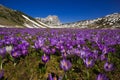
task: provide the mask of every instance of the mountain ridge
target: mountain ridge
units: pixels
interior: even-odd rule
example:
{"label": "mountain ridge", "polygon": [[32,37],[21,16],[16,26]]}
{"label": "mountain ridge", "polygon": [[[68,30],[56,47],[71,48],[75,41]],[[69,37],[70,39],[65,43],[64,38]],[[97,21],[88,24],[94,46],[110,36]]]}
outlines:
{"label": "mountain ridge", "polygon": [[62,24],[59,19],[58,16],[54,15],[50,15],[45,18],[38,18],[40,17],[34,18],[20,11],[11,9],[4,6],[0,4],[0,27],[9,27],[7,28],[11,27],[10,28],[14,27],[19,28],[120,28],[120,13],[115,13],[107,15],[103,17],[90,20],[84,20],[70,23],[66,23]]}
{"label": "mountain ridge", "polygon": [[[106,27],[110,28],[111,27],[112,28],[120,28],[120,13],[112,13],[114,14],[110,14],[103,17],[90,20],[84,20],[75,22],[62,24],[61,26],[68,27],[75,27],[88,28],[92,28],[90,27],[95,28],[106,28]],[[107,26],[111,26],[109,27]]]}

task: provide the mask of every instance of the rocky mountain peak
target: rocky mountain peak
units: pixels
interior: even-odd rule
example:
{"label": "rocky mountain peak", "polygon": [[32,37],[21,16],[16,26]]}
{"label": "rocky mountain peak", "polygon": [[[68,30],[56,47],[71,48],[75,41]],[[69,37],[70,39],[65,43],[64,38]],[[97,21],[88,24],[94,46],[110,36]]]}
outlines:
{"label": "rocky mountain peak", "polygon": [[61,23],[58,17],[59,16],[54,15],[50,15],[45,18],[40,18],[38,17],[36,18],[37,20],[42,22],[50,26],[60,25]]}

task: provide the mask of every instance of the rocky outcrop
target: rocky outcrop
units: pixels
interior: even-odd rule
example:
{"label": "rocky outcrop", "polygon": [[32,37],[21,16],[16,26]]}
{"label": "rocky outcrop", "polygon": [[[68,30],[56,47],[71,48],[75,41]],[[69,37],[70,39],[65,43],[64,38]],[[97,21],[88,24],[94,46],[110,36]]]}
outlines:
{"label": "rocky outcrop", "polygon": [[57,26],[61,24],[60,20],[59,20],[58,16],[54,15],[50,15],[45,18],[42,18],[36,17],[36,20],[39,21],[40,21],[50,26]]}

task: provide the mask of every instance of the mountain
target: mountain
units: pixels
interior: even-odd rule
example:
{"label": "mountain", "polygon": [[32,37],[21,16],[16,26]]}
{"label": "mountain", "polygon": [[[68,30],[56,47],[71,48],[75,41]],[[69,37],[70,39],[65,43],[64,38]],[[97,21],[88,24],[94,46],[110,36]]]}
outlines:
{"label": "mountain", "polygon": [[13,27],[24,28],[24,27],[31,28],[45,28],[50,27],[45,24],[39,21],[39,22],[35,19],[27,15],[26,14],[16,10],[13,10],[3,6],[4,5],[0,5],[0,27],[9,27],[9,28]]}
{"label": "mountain", "polygon": [[40,21],[50,26],[62,28],[120,28],[120,13],[112,13],[114,14],[107,15],[101,18],[94,19],[90,20],[84,20],[75,22],[62,24],[57,16],[53,16],[49,15],[49,16],[45,18],[41,18],[37,17],[36,20],[39,21]]}
{"label": "mountain", "polygon": [[62,24],[57,16],[53,15],[54,16],[50,15],[49,16],[45,18],[41,18],[37,17],[38,18],[33,18],[22,12],[15,10],[5,7],[2,5],[0,5],[0,27],[16,28],[120,28],[120,13],[116,13],[112,14],[99,18],[98,18],[91,20],[86,20],[80,21],[69,23]]}
{"label": "mountain", "polygon": [[59,20],[58,16],[54,15],[50,15],[45,18],[42,18],[36,17],[36,20],[39,21],[40,21],[48,25],[53,26],[57,26],[61,24],[60,20]]}
{"label": "mountain", "polygon": [[60,25],[61,27],[68,28],[120,28],[120,13],[113,13],[115,14],[111,14],[104,17],[91,20],[77,21],[79,22],[68,23]]}

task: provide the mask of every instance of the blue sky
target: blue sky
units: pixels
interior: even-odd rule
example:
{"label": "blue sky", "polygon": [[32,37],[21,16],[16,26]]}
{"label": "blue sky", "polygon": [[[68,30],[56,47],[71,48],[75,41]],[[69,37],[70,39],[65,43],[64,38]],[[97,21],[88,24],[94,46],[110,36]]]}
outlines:
{"label": "blue sky", "polygon": [[105,15],[113,13],[120,12],[120,0],[0,0],[0,4],[1,4],[10,8],[21,11],[33,17],[45,17],[49,15],[56,15],[60,18],[61,22],[65,23],[66,22],[73,22],[81,20],[92,19],[105,16]]}

